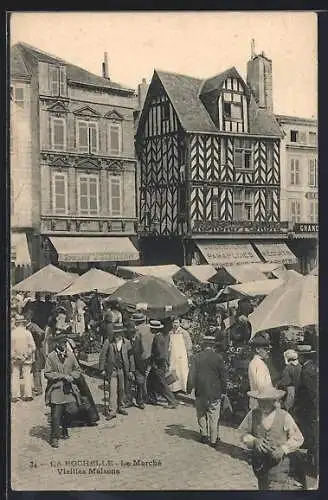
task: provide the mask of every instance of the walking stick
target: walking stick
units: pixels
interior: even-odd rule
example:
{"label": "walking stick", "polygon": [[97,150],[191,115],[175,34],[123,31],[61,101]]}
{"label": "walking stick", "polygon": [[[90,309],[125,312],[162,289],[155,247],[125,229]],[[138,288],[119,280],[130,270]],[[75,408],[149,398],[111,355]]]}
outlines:
{"label": "walking stick", "polygon": [[105,385],[106,381],[106,377],[104,374],[103,379],[103,385],[104,401],[104,413],[103,411],[104,416],[107,416],[108,414],[107,402],[106,393],[106,389]]}

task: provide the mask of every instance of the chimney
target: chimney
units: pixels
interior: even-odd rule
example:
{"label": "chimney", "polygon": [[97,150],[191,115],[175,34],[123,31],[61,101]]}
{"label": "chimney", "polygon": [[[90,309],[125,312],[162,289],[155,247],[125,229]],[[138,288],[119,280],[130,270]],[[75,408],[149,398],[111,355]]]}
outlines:
{"label": "chimney", "polygon": [[108,56],[107,52],[104,52],[104,62],[102,64],[102,74],[103,78],[110,79],[109,77],[108,70]]}
{"label": "chimney", "polygon": [[259,54],[255,54],[255,42],[252,38],[251,47],[251,58],[247,64],[247,83],[251,90],[259,107],[273,112],[272,80],[272,61],[265,55],[263,51]]}
{"label": "chimney", "polygon": [[144,77],[139,85],[138,83],[138,107],[141,112],[149,87],[149,85]]}

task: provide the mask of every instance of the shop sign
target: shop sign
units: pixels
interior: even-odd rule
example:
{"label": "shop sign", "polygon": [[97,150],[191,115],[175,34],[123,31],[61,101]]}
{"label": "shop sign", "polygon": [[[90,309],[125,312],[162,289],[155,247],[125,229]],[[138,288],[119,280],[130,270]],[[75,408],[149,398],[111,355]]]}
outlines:
{"label": "shop sign", "polygon": [[298,233],[302,233],[304,232],[308,233],[313,232],[318,232],[319,230],[319,225],[316,223],[296,223],[294,226],[294,232]]}
{"label": "shop sign", "polygon": [[195,221],[192,230],[195,233],[288,233],[288,222],[270,222],[248,221],[220,221],[216,220],[208,221]]}

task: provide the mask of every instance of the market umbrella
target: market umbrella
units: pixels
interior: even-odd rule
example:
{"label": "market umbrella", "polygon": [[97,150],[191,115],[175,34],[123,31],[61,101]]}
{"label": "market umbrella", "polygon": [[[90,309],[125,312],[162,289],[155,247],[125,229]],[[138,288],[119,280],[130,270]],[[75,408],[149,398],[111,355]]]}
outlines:
{"label": "market umbrella", "polygon": [[298,278],[292,277],[288,279],[279,287],[270,293],[248,318],[252,326],[252,338],[257,332],[281,327],[292,326],[301,328],[306,326],[318,324],[318,278],[312,275],[309,275]]}
{"label": "market umbrella", "polygon": [[71,274],[64,271],[51,264],[49,264],[13,287],[14,291],[54,293],[58,293],[72,284],[75,279]]}
{"label": "market umbrella", "polygon": [[96,268],[92,268],[84,274],[77,279],[72,285],[58,293],[58,295],[63,296],[69,296],[87,293],[97,290],[98,293],[105,293],[109,294],[115,291],[120,286],[126,281],[112,274]]}
{"label": "market umbrella", "polygon": [[269,295],[271,292],[282,285],[284,281],[281,279],[267,279],[261,280],[248,282],[235,285],[230,285],[226,287],[226,291],[234,298],[250,297],[265,296]]}
{"label": "market umbrella", "polygon": [[161,319],[172,316],[186,314],[192,302],[173,285],[163,279],[150,276],[144,276],[127,282],[119,288],[111,295],[111,299],[115,299],[124,305],[139,310],[143,310],[154,319]]}

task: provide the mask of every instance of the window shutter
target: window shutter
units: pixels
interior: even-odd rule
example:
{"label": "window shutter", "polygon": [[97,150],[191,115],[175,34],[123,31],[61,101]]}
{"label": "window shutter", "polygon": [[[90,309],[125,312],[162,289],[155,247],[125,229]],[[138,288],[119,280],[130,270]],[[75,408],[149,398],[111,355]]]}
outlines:
{"label": "window shutter", "polygon": [[50,91],[49,83],[50,79],[49,65],[48,64],[43,62],[39,62],[38,64],[39,76],[39,91],[40,95],[49,95]]}
{"label": "window shutter", "polygon": [[109,153],[114,155],[120,153],[120,126],[121,125],[112,123],[109,127]]}
{"label": "window shutter", "polygon": [[97,126],[96,124],[92,124],[91,126],[90,124],[90,137],[91,143],[90,148],[92,153],[97,153],[98,151],[98,141]]}
{"label": "window shutter", "polygon": [[109,198],[110,210],[110,214],[113,216],[120,216],[122,213],[122,191],[121,178],[119,177],[110,177],[110,194]]}
{"label": "window shutter", "polygon": [[66,174],[62,174],[56,173],[53,179],[53,209],[56,214],[65,214],[67,211],[67,178]]}
{"label": "window shutter", "polygon": [[60,91],[59,84],[59,69],[57,66],[51,65],[49,67],[50,83],[50,87],[51,95],[54,96],[59,96],[59,89]]}
{"label": "window shutter", "polygon": [[88,127],[86,122],[79,121],[78,124],[78,150],[81,152],[88,152]]}
{"label": "window shutter", "polygon": [[65,66],[61,66],[60,69],[60,95],[62,96],[66,96],[67,94],[67,87],[66,72],[66,68]]}

